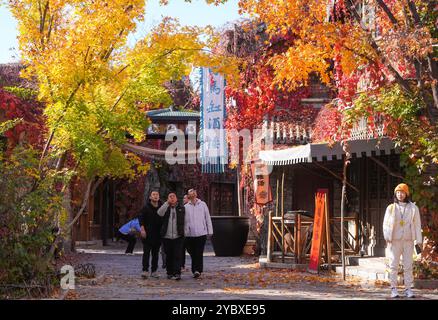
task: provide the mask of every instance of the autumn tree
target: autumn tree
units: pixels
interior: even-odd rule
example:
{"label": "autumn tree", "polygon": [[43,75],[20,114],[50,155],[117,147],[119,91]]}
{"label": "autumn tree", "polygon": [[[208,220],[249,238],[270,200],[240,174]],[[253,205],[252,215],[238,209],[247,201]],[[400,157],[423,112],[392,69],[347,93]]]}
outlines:
{"label": "autumn tree", "polygon": [[[147,171],[148,166],[135,155],[124,150],[123,146],[129,137],[133,137],[134,141],[142,141],[145,137],[146,120],[144,110],[170,104],[171,98],[165,84],[189,74],[193,66],[211,66],[226,74],[235,73],[231,59],[212,54],[208,48],[213,48],[216,37],[212,28],[183,27],[176,21],[167,18],[142,39],[132,46],[128,45],[128,36],[135,31],[137,22],[144,20],[145,4],[143,0],[96,1],[92,0],[77,1],[73,0],[9,0],[9,8],[18,22],[19,34],[19,47],[24,68],[20,75],[38,84],[38,99],[45,105],[44,116],[47,132],[32,183],[27,192],[33,192],[59,174],[65,177],[75,177],[86,181],[86,187],[71,219],[61,230],[67,232],[85,210],[90,195],[105,178],[132,178]],[[71,180],[65,179],[55,185],[60,195],[72,185]],[[55,209],[52,221],[59,225],[60,216]],[[54,253],[53,245],[47,257]]]}
{"label": "autumn tree", "polygon": [[371,132],[378,125],[384,126],[384,134],[394,139],[403,150],[402,163],[406,166],[405,177],[414,189],[414,200],[420,204],[424,219],[428,217],[425,227],[427,237],[438,241],[438,205],[435,200],[438,196],[437,186],[438,142],[437,124],[438,112],[436,44],[436,26],[437,10],[433,1],[409,0],[396,1],[390,0],[366,0],[362,1],[346,0],[326,1],[304,0],[271,0],[267,1],[251,0],[240,0],[240,9],[258,21],[265,23],[270,37],[276,37],[280,34],[292,34],[294,38],[293,44],[285,51],[271,57],[266,63],[274,69],[275,81],[279,86],[288,90],[294,90],[308,82],[310,74],[317,73],[323,82],[337,91],[336,99],[322,111],[331,118],[331,126],[327,125],[324,117],[316,128],[316,136],[325,141],[338,141],[347,139],[354,124],[362,117],[366,117]]}

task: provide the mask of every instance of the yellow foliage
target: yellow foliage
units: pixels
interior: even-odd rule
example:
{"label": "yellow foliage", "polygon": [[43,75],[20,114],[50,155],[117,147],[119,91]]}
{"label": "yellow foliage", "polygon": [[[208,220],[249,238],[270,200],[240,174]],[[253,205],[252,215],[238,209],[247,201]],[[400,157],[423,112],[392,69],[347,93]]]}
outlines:
{"label": "yellow foliage", "polygon": [[[118,0],[106,1],[84,0],[9,0],[10,8],[18,22],[19,34],[19,46],[23,62],[26,66],[22,73],[23,77],[37,79],[39,86],[39,99],[46,103],[45,115],[50,134],[54,132],[50,150],[69,151],[77,161],[81,161],[80,169],[87,175],[130,176],[134,174],[133,167],[139,163],[133,157],[125,157],[121,151],[121,146],[126,140],[126,133],[130,133],[137,141],[144,140],[147,121],[144,112],[144,105],[152,108],[171,104],[171,99],[164,84],[171,80],[179,80],[190,73],[194,66],[208,66],[227,75],[231,79],[238,74],[236,64],[233,59],[211,51],[219,39],[212,28],[183,27],[175,20],[167,18],[133,47],[127,45],[128,36],[135,31],[137,22],[144,19],[145,0]],[[139,172],[143,172],[148,168],[139,166]]]}

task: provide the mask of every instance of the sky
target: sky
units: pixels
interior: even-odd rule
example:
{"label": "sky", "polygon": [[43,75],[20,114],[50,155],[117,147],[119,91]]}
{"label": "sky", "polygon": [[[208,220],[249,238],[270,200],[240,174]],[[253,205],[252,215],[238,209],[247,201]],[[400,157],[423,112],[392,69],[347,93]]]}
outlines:
{"label": "sky", "polygon": [[[187,3],[182,0],[170,0],[168,6],[159,6],[159,0],[149,0],[146,6],[146,10],[145,21],[138,25],[137,32],[130,37],[130,42],[134,42],[144,36],[151,28],[159,23],[164,16],[177,17],[182,25],[195,25],[202,26],[211,25],[216,27],[220,27],[227,23],[241,18],[238,13],[238,0],[230,0],[225,4],[217,6],[211,5],[207,5],[204,0],[192,0],[192,3]],[[17,28],[17,24],[6,6],[2,5],[0,0],[0,63],[16,62],[19,58],[17,39],[18,33]]]}

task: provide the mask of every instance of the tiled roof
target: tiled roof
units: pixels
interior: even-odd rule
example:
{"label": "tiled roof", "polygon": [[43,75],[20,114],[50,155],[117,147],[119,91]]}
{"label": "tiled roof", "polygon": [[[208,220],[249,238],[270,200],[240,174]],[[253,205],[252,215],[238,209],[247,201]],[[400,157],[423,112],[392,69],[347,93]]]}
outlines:
{"label": "tiled roof", "polygon": [[179,119],[183,120],[190,119],[199,119],[200,117],[200,113],[196,111],[192,111],[182,110],[183,111],[174,110],[171,108],[167,108],[165,109],[151,110],[146,113],[148,117],[152,120],[163,119],[163,120],[168,119],[174,119],[172,120]]}

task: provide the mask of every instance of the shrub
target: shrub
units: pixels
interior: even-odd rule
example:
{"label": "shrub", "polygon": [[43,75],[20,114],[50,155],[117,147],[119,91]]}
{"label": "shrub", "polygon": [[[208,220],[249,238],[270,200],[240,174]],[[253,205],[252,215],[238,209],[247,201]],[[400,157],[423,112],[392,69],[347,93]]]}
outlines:
{"label": "shrub", "polygon": [[[38,168],[39,152],[27,145],[25,146],[18,146],[6,156],[4,152],[0,150],[0,296],[7,297],[19,297],[23,295],[33,295],[35,291],[46,294],[50,292],[55,276],[53,256],[49,254],[49,250],[54,240],[57,231],[64,222],[66,217],[62,204],[62,196],[55,186],[61,182],[61,175],[54,172],[48,172],[42,180]],[[0,124],[0,134],[15,124],[10,121]]]}

